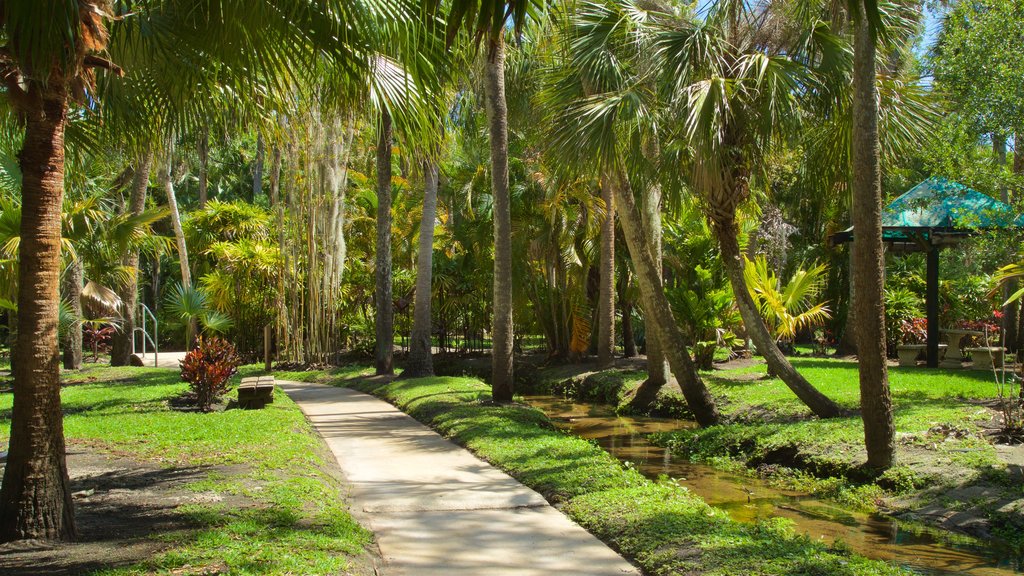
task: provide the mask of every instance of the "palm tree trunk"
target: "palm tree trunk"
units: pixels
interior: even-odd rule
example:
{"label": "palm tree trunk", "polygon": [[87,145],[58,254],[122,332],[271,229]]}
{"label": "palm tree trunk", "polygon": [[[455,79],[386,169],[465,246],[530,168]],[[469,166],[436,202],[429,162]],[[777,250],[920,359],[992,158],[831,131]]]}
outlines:
{"label": "palm tree trunk", "polygon": [[[715,425],[720,419],[712,397],[698,374],[689,354],[684,337],[678,326],[664,292],[660,274],[657,269],[655,259],[648,244],[649,237],[645,235],[640,222],[639,213],[625,177],[620,174],[613,183],[614,196],[618,209],[619,219],[633,263],[636,269],[638,282],[644,303],[648,334],[652,333],[665,352],[673,373],[679,381],[685,399],[697,422],[702,426]],[[654,398],[633,399],[639,403],[649,405]],[[636,394],[648,393],[651,387],[641,386]],[[654,388],[655,396],[658,388]]]}
{"label": "palm tree trunk", "polygon": [[628,358],[632,358],[638,355],[633,331],[632,318],[633,303],[629,296],[630,272],[628,267],[623,269],[620,274],[618,294],[622,316],[623,357]]}
{"label": "palm tree trunk", "polygon": [[67,121],[66,88],[53,94],[40,94],[36,88],[29,93],[37,103],[23,110],[26,124],[23,147],[19,157],[23,178],[19,255],[18,334],[13,354],[14,393],[7,461],[0,490],[0,541],[31,539],[70,539],[76,535],[73,509],[66,464],[61,403],[58,334],[62,199],[64,184],[64,129]]}
{"label": "palm tree trunk", "polygon": [[882,202],[880,179],[880,152],[877,121],[878,111],[875,65],[875,45],[867,20],[864,0],[859,0],[860,16],[855,23],[854,40],[854,54],[852,148],[853,185],[852,190],[852,210],[854,230],[853,255],[855,268],[852,272],[856,295],[856,326],[862,418],[864,425],[868,468],[883,469],[892,465],[895,453],[895,430],[886,361],[886,339],[884,319],[884,257],[881,220]]}
{"label": "palm tree trunk", "polygon": [[738,242],[738,230],[734,213],[719,212],[714,219],[713,226],[721,252],[721,256],[739,311],[748,334],[766,360],[770,373],[781,378],[794,394],[820,418],[836,417],[842,413],[839,406],[815,388],[797,371],[779,349],[775,339],[769,331],[751,296],[744,277],[744,264]]}
{"label": "palm tree trunk", "polygon": [[263,178],[264,166],[265,148],[263,137],[261,132],[257,132],[257,147],[253,177],[252,201],[254,202],[262,193]]}
{"label": "palm tree trunk", "polygon": [[[669,380],[671,376],[668,363],[660,342],[650,327],[660,321],[650,312],[652,309],[641,292],[641,304],[643,309],[645,329],[645,349],[647,360],[647,378],[641,384],[630,403],[631,408],[641,411],[646,410],[655,401],[660,390]],[[661,190],[659,185],[654,184],[646,186],[642,210],[642,229],[651,252],[659,285],[663,283],[662,274],[662,237],[660,208],[661,200]]]}
{"label": "palm tree trunk", "polygon": [[375,293],[376,307],[375,323],[376,345],[375,363],[377,375],[393,374],[394,323],[391,270],[391,223],[392,128],[391,117],[385,108],[381,114],[381,123],[376,157],[377,177],[377,196],[378,200],[376,230],[376,289]]}
{"label": "palm tree trunk", "polygon": [[612,188],[607,178],[602,178],[601,189],[602,199],[605,203],[607,216],[601,226],[600,279],[600,285],[598,311],[598,324],[597,347],[598,365],[599,369],[610,367],[614,363],[615,327],[615,212]]}
{"label": "palm tree trunk", "polygon": [[[180,214],[173,185],[172,169],[173,163],[173,141],[168,148],[167,169],[161,173],[162,185],[166,195],[179,258],[180,268],[182,279],[182,286],[187,289],[191,288],[192,280],[186,243],[182,227]],[[186,330],[186,349],[190,349],[194,346],[198,331],[198,322],[196,318],[190,318]]]}
{"label": "palm tree trunk", "polygon": [[198,147],[199,163],[198,183],[199,191],[198,205],[200,209],[205,208],[208,198],[208,185],[209,175],[208,171],[209,151],[209,126],[204,124]]}
{"label": "palm tree trunk", "polygon": [[[138,286],[137,282],[139,261],[139,253],[137,249],[129,249],[121,263],[133,271],[125,285],[120,287],[120,296],[122,303],[121,327],[112,337],[111,366],[123,366],[129,364],[136,319],[136,311],[138,304]],[[133,181],[128,210],[133,215],[141,214],[145,207],[146,197],[153,157],[152,149],[148,148],[140,157]]]}
{"label": "palm tree trunk", "polygon": [[513,399],[513,334],[511,224],[508,166],[507,106],[505,98],[504,71],[505,50],[503,37],[499,34],[491,43],[485,69],[485,104],[489,124],[494,224],[494,253],[492,359],[492,398],[495,403],[510,403]]}
{"label": "palm tree trunk", "polygon": [[414,310],[414,321],[410,341],[410,353],[403,376],[410,377],[433,376],[431,336],[432,330],[431,300],[432,282],[432,252],[436,217],[439,170],[437,162],[431,159],[425,166],[425,181],[423,211],[421,219],[417,261],[417,271]]}
{"label": "palm tree trunk", "polygon": [[67,267],[64,278],[64,295],[71,309],[74,322],[67,330],[63,345],[63,360],[64,368],[70,370],[77,370],[81,368],[83,355],[82,344],[82,313],[81,296],[83,284],[83,268],[81,260],[73,258]]}

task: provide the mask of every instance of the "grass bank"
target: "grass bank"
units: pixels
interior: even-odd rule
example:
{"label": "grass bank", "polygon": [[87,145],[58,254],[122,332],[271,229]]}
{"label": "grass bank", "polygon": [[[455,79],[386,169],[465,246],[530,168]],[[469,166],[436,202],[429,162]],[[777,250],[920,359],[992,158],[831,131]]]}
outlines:
{"label": "grass bank", "polygon": [[[325,464],[323,446],[295,404],[278,391],[274,403],[259,411],[228,410],[206,414],[172,409],[171,404],[186,388],[176,371],[147,368],[89,367],[79,372],[65,372],[62,398],[72,477],[80,487],[97,486],[95,493],[78,501],[79,513],[88,514],[92,500],[106,498],[106,492],[130,499],[134,490],[137,500],[107,502],[113,516],[136,506],[135,530],[146,530],[145,522],[159,510],[159,523],[148,527],[155,532],[142,538],[156,543],[153,555],[124,566],[92,569],[88,573],[103,575],[231,573],[236,574],[324,574],[372,572],[364,555],[372,535],[355,522],[345,508],[341,486]],[[109,542],[112,548],[126,548],[129,544],[105,532],[118,521],[102,519],[84,529],[84,540]],[[0,443],[8,442],[12,393],[0,393]],[[74,465],[87,455],[89,467],[99,467],[100,473],[75,474]],[[118,464],[107,470],[102,467],[113,458]]]}
{"label": "grass bank", "polygon": [[671,481],[651,482],[592,443],[557,430],[540,411],[524,406],[496,406],[489,403],[489,388],[478,379],[453,377],[434,377],[381,384],[356,380],[345,384],[380,396],[539,491],[580,524],[633,559],[650,574],[792,574],[851,575],[906,574],[900,568],[854,556],[840,546],[826,546],[795,534],[784,520],[751,525],[738,523]]}

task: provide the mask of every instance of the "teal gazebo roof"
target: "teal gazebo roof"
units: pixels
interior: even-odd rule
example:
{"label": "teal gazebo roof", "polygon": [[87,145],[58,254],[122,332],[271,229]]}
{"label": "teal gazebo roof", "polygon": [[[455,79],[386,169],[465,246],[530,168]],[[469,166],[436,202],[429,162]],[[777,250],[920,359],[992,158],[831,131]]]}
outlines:
{"label": "teal gazebo roof", "polygon": [[941,177],[930,177],[890,203],[883,212],[882,223],[884,228],[933,228],[946,229],[969,228],[1000,228],[1024,225],[1024,216],[1017,217],[1010,206],[987,195]]}

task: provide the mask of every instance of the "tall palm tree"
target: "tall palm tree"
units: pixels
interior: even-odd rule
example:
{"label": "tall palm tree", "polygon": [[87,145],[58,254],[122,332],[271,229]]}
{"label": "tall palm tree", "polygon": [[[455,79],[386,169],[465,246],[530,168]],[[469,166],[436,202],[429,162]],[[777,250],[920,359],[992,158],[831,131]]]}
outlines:
{"label": "tall palm tree", "polygon": [[376,157],[377,183],[377,202],[375,287],[375,328],[376,338],[375,359],[376,375],[388,375],[393,373],[394,323],[394,314],[392,302],[392,263],[391,259],[392,193],[392,145],[393,137],[391,116],[387,109],[383,109],[380,116]]}
{"label": "tall palm tree", "polygon": [[[12,417],[9,452],[0,494],[0,540],[70,538],[76,533],[65,459],[57,347],[61,230],[60,221],[64,179],[65,130],[72,105],[103,100],[121,87],[122,68],[106,57],[107,52],[145,80],[136,84],[148,97],[134,99],[134,113],[116,115],[126,107],[106,107],[110,126],[121,125],[125,134],[150,128],[137,125],[140,106],[190,105],[176,85],[197,86],[190,81],[215,66],[195,66],[196,59],[222,62],[229,73],[218,77],[250,89],[249,79],[280,78],[279,88],[305,68],[311,54],[326,53],[353,71],[365,65],[360,55],[372,38],[367,24],[376,17],[388,18],[396,12],[385,3],[373,2],[379,10],[368,10],[365,2],[332,0],[315,3],[286,0],[248,2],[243,5],[221,1],[202,3],[152,2],[146,9],[118,22],[113,37],[107,31],[114,3],[108,0],[80,0],[50,3],[42,10],[37,0],[4,1],[0,27],[7,42],[0,52],[0,72],[6,84],[6,94],[25,126],[20,162],[23,175],[21,237],[19,256],[18,333],[14,357],[15,396]],[[147,65],[180,58],[180,74],[156,75]],[[98,69],[104,89],[94,90]],[[140,32],[142,20],[153,25]]]}
{"label": "tall palm tree", "polygon": [[885,469],[892,465],[895,454],[895,424],[887,371],[884,296],[884,248],[882,240],[882,220],[881,166],[878,121],[879,114],[875,64],[877,24],[870,16],[865,0],[857,0],[854,22],[854,47],[851,155],[853,176],[851,209],[854,229],[852,277],[855,294],[856,335],[861,397],[861,411],[864,428],[868,468]]}
{"label": "tall palm tree", "polygon": [[[655,137],[657,121],[651,102],[650,67],[643,57],[650,54],[649,12],[634,4],[589,2],[578,10],[566,10],[568,21],[563,24],[566,43],[565,52],[571,55],[568,67],[554,74],[545,99],[552,110],[550,141],[556,154],[564,156],[569,164],[586,169],[601,169],[613,193],[614,203],[635,270],[645,316],[648,339],[659,343],[671,370],[678,380],[688,405],[700,424],[709,425],[716,423],[719,417],[711,396],[697,372],[689,353],[685,337],[676,322],[664,291],[659,260],[652,249],[652,238],[659,219],[649,214],[659,209],[657,199],[650,199],[660,190],[649,175],[639,179],[648,191],[644,209],[648,216],[643,217],[634,197],[626,167],[646,163],[643,142]],[[653,402],[663,382],[650,381],[639,388],[633,403],[646,406]]]}
{"label": "tall palm tree", "polygon": [[429,159],[423,162],[424,182],[424,192],[423,209],[419,231],[413,325],[410,341],[410,352],[402,377],[420,377],[433,375],[432,348],[432,319],[431,310],[432,288],[433,247],[437,208],[437,197],[439,178],[439,167],[436,159]]}
{"label": "tall palm tree", "polygon": [[508,148],[508,108],[505,96],[505,45],[506,25],[510,18],[518,35],[531,13],[543,9],[544,0],[453,0],[448,17],[449,43],[463,26],[470,29],[477,40],[485,39],[484,91],[490,137],[492,194],[494,199],[494,260],[491,388],[493,401],[500,403],[511,403],[513,398],[513,336],[511,211],[509,189]]}
{"label": "tall palm tree", "polygon": [[[94,67],[106,61],[95,55],[106,46],[106,3],[99,0],[62,3],[42,11],[35,1],[6,1],[0,25],[8,41],[0,58],[0,70],[7,85],[5,91],[25,125],[25,136],[19,158],[23,179],[19,261],[18,336],[12,361],[16,389],[12,414],[9,452],[0,495],[0,540],[71,538],[76,532],[65,458],[57,349],[57,336],[61,242],[61,212],[64,183],[64,138],[69,105],[91,88]],[[49,18],[59,18],[68,25],[55,25]]]}
{"label": "tall palm tree", "polygon": [[606,368],[612,365],[614,361],[615,327],[615,256],[614,252],[615,236],[615,212],[612,186],[605,179],[602,179],[601,191],[602,199],[605,205],[606,213],[601,229],[600,278],[600,285],[598,319],[598,368]]}
{"label": "tall palm tree", "polygon": [[[719,245],[721,257],[748,334],[766,360],[769,367],[818,417],[835,417],[841,413],[838,405],[811,385],[786,359],[760,316],[745,284],[743,259],[738,240],[737,208],[748,199],[756,170],[773,146],[798,136],[806,108],[840,89],[838,83],[846,77],[835,73],[846,60],[845,47],[824,22],[813,18],[808,22],[788,22],[766,5],[721,0],[709,3],[705,20],[677,21],[667,25],[657,33],[657,56],[662,64],[672,109],[676,110],[682,129],[678,139],[690,151],[689,178],[692,187],[701,195]],[[781,25],[785,30],[772,34],[765,31]]]}

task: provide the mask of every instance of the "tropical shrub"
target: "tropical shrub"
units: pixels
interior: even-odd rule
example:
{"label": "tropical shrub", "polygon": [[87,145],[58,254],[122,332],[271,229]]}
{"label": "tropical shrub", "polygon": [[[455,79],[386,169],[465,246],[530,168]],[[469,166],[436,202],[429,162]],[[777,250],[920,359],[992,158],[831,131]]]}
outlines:
{"label": "tropical shrub", "polygon": [[902,319],[898,334],[898,339],[900,344],[925,344],[927,341],[927,320],[923,318]]}
{"label": "tropical shrub", "polygon": [[92,351],[92,361],[97,362],[99,358],[99,354],[108,352],[110,348],[111,339],[116,331],[115,327],[109,324],[90,322],[86,322],[82,324],[83,336],[83,345]]}
{"label": "tropical shrub", "polygon": [[[913,325],[914,319],[923,321],[923,302],[916,292],[904,286],[900,286],[893,288],[886,288],[885,293],[885,314],[887,354],[891,357],[895,357],[898,344],[905,344],[920,343],[913,340],[915,336],[911,333],[904,332]],[[919,342],[924,343],[924,337]]]}
{"label": "tropical shrub", "polygon": [[743,343],[735,336],[734,329],[741,322],[733,303],[732,291],[708,269],[698,265],[693,270],[693,278],[689,286],[678,286],[667,288],[666,294],[675,315],[693,346],[694,361],[699,369],[707,370],[712,367],[715,351],[720,346],[732,348]]}
{"label": "tropical shrub", "polygon": [[181,322],[185,329],[185,342],[186,348],[192,344],[193,337],[197,335],[191,333],[193,323],[200,325],[201,330],[205,333],[223,333],[230,329],[233,323],[230,317],[211,308],[209,304],[209,298],[204,290],[192,286],[186,287],[179,283],[173,287],[172,291],[165,297],[165,308],[174,320]]}
{"label": "tropical shrub", "polygon": [[200,336],[196,347],[187,353],[184,359],[180,362],[182,379],[189,383],[197,406],[204,412],[209,411],[213,403],[226,393],[229,379],[236,373],[241,361],[234,346],[226,340],[216,337],[205,339]]}
{"label": "tropical shrub", "polygon": [[826,302],[819,301],[826,278],[827,267],[823,264],[804,269],[801,265],[784,285],[770,268],[765,256],[759,256],[752,260],[746,260],[744,274],[749,291],[760,312],[777,340],[784,343],[791,343],[799,331],[820,325],[832,316]]}

